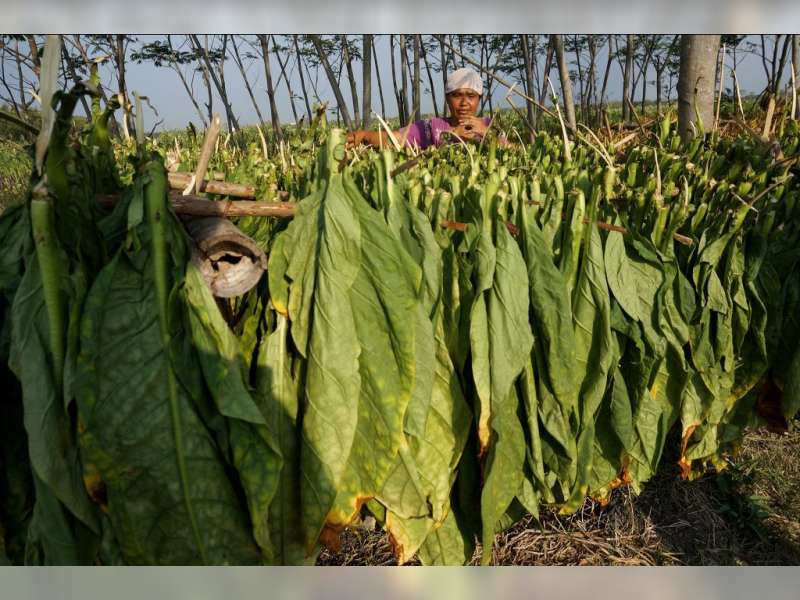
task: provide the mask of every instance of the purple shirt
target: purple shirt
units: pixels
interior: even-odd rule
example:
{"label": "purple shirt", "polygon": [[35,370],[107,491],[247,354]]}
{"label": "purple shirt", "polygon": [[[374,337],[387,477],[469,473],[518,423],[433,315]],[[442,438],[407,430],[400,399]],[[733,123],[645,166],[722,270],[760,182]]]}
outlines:
{"label": "purple shirt", "polygon": [[[400,137],[406,135],[406,142],[408,145],[417,144],[420,148],[424,149],[432,145],[438,146],[447,142],[442,137],[441,133],[452,129],[447,119],[435,117],[429,120],[422,120],[414,122],[406,128],[400,129]],[[450,138],[449,143],[458,142],[456,136],[445,136],[445,138]],[[482,118],[483,123],[488,126],[491,121],[487,116]]]}

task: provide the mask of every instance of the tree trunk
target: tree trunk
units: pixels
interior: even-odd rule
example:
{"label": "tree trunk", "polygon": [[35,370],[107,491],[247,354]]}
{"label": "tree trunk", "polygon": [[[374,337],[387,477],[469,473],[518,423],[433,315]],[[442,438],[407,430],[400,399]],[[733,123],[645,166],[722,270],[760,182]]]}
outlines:
{"label": "tree trunk", "polygon": [[[486,63],[486,67],[484,67],[484,59],[486,55],[486,36],[484,35],[480,37],[482,38],[481,43],[479,61],[479,72],[481,76],[488,70],[488,57]],[[483,118],[483,110],[488,98],[488,94],[483,94],[481,100],[479,112],[479,116]]]}
{"label": "tree trunk", "polygon": [[714,76],[715,66],[721,35],[682,35],[681,44],[680,67],[678,85],[678,126],[681,137],[685,142],[693,137],[692,122],[699,132],[700,128],[696,121],[694,103],[696,102],[704,130],[708,130],[713,119],[715,81]]}
{"label": "tree trunk", "polygon": [[[539,99],[539,103],[541,106],[545,106],[546,96],[548,87],[547,82],[552,67],[553,47],[552,37],[551,35],[547,48],[542,82]],[[540,111],[537,115],[535,126],[538,128],[542,112]]]}
{"label": "tree trunk", "polygon": [[[41,61],[38,52],[38,47],[34,35],[29,34],[24,36],[28,43],[33,64],[33,69],[34,73],[37,77],[40,75]],[[75,38],[79,37],[76,34]],[[84,59],[86,58],[84,55]],[[87,67],[88,69],[88,62]]]}
{"label": "tree trunk", "polygon": [[226,117],[230,131],[234,129],[239,130],[240,128],[238,122],[233,113],[231,105],[229,101],[224,83],[224,71],[220,72],[219,76],[214,69],[209,56],[207,47],[199,42],[199,38],[193,33],[191,37],[196,47],[201,53],[207,71],[212,80],[223,103],[226,113]]}
{"label": "tree trunk", "polygon": [[[589,68],[587,77],[588,81],[587,86],[587,119],[594,122],[592,115],[592,107],[597,110],[596,85],[596,43],[595,36],[590,34],[587,38],[589,54]],[[598,118],[597,123],[600,123]]]}
{"label": "tree trunk", "polygon": [[386,112],[384,97],[381,78],[379,64],[374,42],[371,47],[372,57],[373,62],[375,66],[376,76],[377,81],[378,85],[379,96],[381,107],[381,116],[385,118]]}
{"label": "tree trunk", "polygon": [[661,115],[661,92],[662,78],[663,66],[656,69],[656,103],[657,115]]}
{"label": "tree trunk", "polygon": [[[533,98],[537,97],[541,90],[541,81],[539,75],[537,53],[538,35],[534,34],[531,36],[532,42],[530,45],[531,65],[533,76],[533,81],[534,87],[529,95]],[[539,111],[539,107],[534,105],[534,114],[538,116]]]}
{"label": "tree trunk", "polygon": [[631,89],[631,84],[634,54],[634,35],[628,34],[626,38],[627,42],[626,46],[625,65],[623,76],[622,118],[627,124],[631,117],[629,106],[629,102],[632,98]]}
{"label": "tree trunk", "polygon": [[443,37],[439,37],[440,44],[442,77],[443,83],[443,97],[442,114],[445,118],[447,115],[447,107],[446,94],[447,70],[448,62],[446,50]]}
{"label": "tree trunk", "polygon": [[402,125],[408,125],[411,115],[409,111],[408,88],[408,80],[409,76],[408,71],[408,63],[406,51],[405,35],[401,34],[399,36],[399,41],[401,68],[401,95],[404,108],[404,118],[402,121]]}
{"label": "tree trunk", "polygon": [[359,107],[356,83],[352,67],[346,34],[341,34],[340,39],[342,44],[343,60],[347,73],[351,93],[351,97],[353,104],[353,108],[354,122],[357,124],[361,123],[360,107]]}
{"label": "tree trunk", "polygon": [[606,108],[607,104],[606,99],[606,93],[610,70],[613,60],[614,49],[613,44],[614,39],[612,35],[608,35],[608,44],[609,46],[607,62],[600,94],[600,99],[601,111]]}
{"label": "tree trunk", "polygon": [[362,36],[362,95],[363,107],[362,114],[363,116],[361,128],[367,129],[369,123],[372,110],[371,97],[371,82],[372,76],[371,61],[372,35],[366,34]]}
{"label": "tree trunk", "polygon": [[431,93],[435,116],[438,118],[440,116],[433,79],[432,73],[429,62],[427,58],[427,54],[424,43],[420,43],[420,47],[422,58],[426,71]]}
{"label": "tree trunk", "polygon": [[[792,58],[793,70],[795,77],[794,85],[796,91],[800,85],[800,35],[796,34],[791,35],[793,39],[792,46]],[[800,99],[797,100],[799,101],[795,103],[795,114],[793,115],[795,119],[800,119]]]}
{"label": "tree trunk", "polygon": [[116,66],[119,86],[119,90],[122,95],[124,102],[123,107],[123,118],[125,118],[129,132],[135,132],[134,125],[130,112],[130,106],[128,98],[126,83],[125,54],[124,45],[125,35],[116,35],[114,41],[114,59]]}
{"label": "tree trunk", "polygon": [[[520,35],[524,63],[525,75],[525,80],[527,88],[527,95],[533,98],[533,74],[527,34]],[[526,100],[528,121],[531,125],[535,120],[534,109],[534,105],[530,100]],[[532,129],[529,133],[531,142],[534,142],[535,138],[535,134]]]}
{"label": "tree trunk", "polygon": [[295,125],[299,123],[298,114],[296,108],[294,96],[291,86],[289,75],[286,72],[286,67],[289,61],[288,50],[287,51],[287,56],[285,61],[282,60],[279,52],[274,34],[272,37],[273,48],[273,52],[275,55],[281,68],[281,72],[278,83],[276,86],[280,84],[280,78],[284,80],[288,95]]}
{"label": "tree trunk", "polygon": [[346,105],[339,85],[319,39],[318,35],[311,35],[310,38],[315,48],[337,102],[338,111],[345,123],[347,129],[352,130],[355,128]]}
{"label": "tree trunk", "polygon": [[258,117],[259,125],[264,121],[263,117],[246,74],[238,49],[235,39],[231,35],[231,41],[234,52],[234,60],[239,70],[247,91]]}
{"label": "tree trunk", "polygon": [[[62,56],[67,70],[71,78],[75,84],[79,83],[80,79],[69,56],[65,43],[61,43]],[[91,110],[84,95],[80,95],[80,100],[86,114],[88,120],[92,121],[92,115]],[[16,60],[18,71],[18,75],[20,79],[20,92],[23,92],[22,83],[23,85],[21,63],[18,55]],[[12,101],[16,111],[17,105],[12,96]],[[17,109],[18,116],[22,117]],[[24,94],[23,96],[23,103],[24,101]]]}
{"label": "tree trunk", "polygon": [[576,124],[574,102],[572,88],[564,52],[562,35],[558,34],[553,34],[551,38],[558,66],[565,112],[565,117],[568,127],[574,132],[576,128]]}
{"label": "tree trunk", "polygon": [[581,120],[585,122],[586,120],[586,105],[585,90],[580,48],[579,35],[574,35],[573,39],[575,46],[576,65],[578,72],[579,96],[579,102],[581,113]]}
{"label": "tree trunk", "polygon": [[421,77],[420,60],[420,35],[416,33],[413,37],[413,71],[412,94],[412,109],[415,119],[421,119],[421,98],[420,81]]}
{"label": "tree trunk", "polygon": [[642,116],[646,115],[645,114],[646,87],[647,85],[647,70],[649,66],[650,58],[649,60],[650,54],[648,53],[645,57],[641,76],[642,78],[641,103]]}
{"label": "tree trunk", "polygon": [[301,87],[307,112],[309,126],[313,119],[313,115],[305,83],[305,78],[303,72],[303,62],[300,54],[299,45],[297,40],[298,36],[295,34],[293,38],[297,62],[298,70],[300,77]]}
{"label": "tree trunk", "polygon": [[[11,103],[11,105],[19,120],[26,121],[20,109],[20,107],[6,79],[5,67],[6,63],[5,58],[6,49],[4,47],[0,58],[0,80],[2,83],[8,94],[8,99]],[[21,78],[18,86],[20,94],[24,88]]]}
{"label": "tree trunk", "polygon": [[275,90],[273,86],[269,56],[269,42],[267,34],[259,34],[258,37],[260,43],[265,72],[266,82],[266,89],[270,110],[273,133],[279,141],[283,138],[282,134],[278,110],[275,99]]}
{"label": "tree trunk", "polygon": [[168,46],[170,51],[170,63],[171,67],[177,74],[184,88],[200,118],[200,120],[204,128],[208,128],[208,123],[193,93],[193,91],[189,85],[183,73],[180,69],[180,65],[173,59],[174,48],[171,42],[171,35],[166,36]]}
{"label": "tree trunk", "polygon": [[398,118],[401,124],[405,124],[405,115],[404,108],[397,82],[396,73],[394,53],[394,36],[390,34],[390,47],[391,69],[394,94],[395,95],[398,113]]}
{"label": "tree trunk", "polygon": [[[774,83],[773,92],[776,96],[779,93],[780,83],[785,66],[789,48],[793,35],[787,35],[784,36],[784,41],[776,74]],[[777,39],[776,41],[776,48],[777,46]]]}

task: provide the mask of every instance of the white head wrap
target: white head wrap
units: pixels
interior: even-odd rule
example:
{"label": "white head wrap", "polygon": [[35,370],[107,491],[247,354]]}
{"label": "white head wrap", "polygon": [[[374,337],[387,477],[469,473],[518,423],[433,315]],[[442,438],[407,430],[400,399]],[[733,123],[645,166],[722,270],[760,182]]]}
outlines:
{"label": "white head wrap", "polygon": [[446,81],[445,92],[447,94],[459,89],[464,88],[473,90],[479,94],[483,93],[483,83],[479,74],[472,69],[466,67],[457,69],[449,74]]}

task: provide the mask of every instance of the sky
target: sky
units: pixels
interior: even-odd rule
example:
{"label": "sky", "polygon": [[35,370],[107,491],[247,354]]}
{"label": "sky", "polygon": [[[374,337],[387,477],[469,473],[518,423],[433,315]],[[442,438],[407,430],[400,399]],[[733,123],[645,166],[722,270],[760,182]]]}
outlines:
{"label": "sky", "polygon": [[[128,59],[126,76],[129,91],[148,98],[157,115],[148,106],[144,108],[145,127],[148,131],[155,127],[156,131],[186,127],[189,121],[200,126],[200,119],[176,73],[167,66],[157,67],[148,61],[140,64]],[[392,84],[388,35],[376,35],[375,49],[378,60],[378,69],[373,65],[372,88],[372,110],[381,113],[378,84],[379,70],[385,103],[385,117],[398,116]],[[257,123],[258,118],[238,69],[232,59],[227,59],[225,67],[226,84],[236,117],[242,126]],[[751,36],[740,44],[737,53],[737,73],[742,94],[761,91],[766,81],[760,57],[744,51],[747,40],[758,42],[758,36]],[[269,121],[269,110],[262,60],[245,60],[245,67],[257,102],[265,120]],[[311,75],[315,82],[305,81],[313,106],[315,86],[319,97],[333,107],[336,103],[323,70],[311,68]],[[285,83],[279,83],[276,92],[276,100],[281,122],[289,123],[294,120]],[[614,60],[609,77],[607,96],[612,101],[621,99],[622,69]],[[194,77],[195,96],[202,110],[205,91],[200,74],[185,66],[183,72],[190,83]],[[423,113],[433,113],[433,100],[429,92],[427,75],[423,67],[421,72],[422,90],[421,109]],[[508,108],[507,89],[498,84],[493,91],[494,108]],[[302,93],[296,64],[293,60],[286,68],[295,95]],[[441,107],[443,95],[442,73],[433,72],[436,101]],[[105,85],[113,90],[118,87],[110,65],[100,71]],[[598,87],[601,83],[607,57],[604,50],[597,57]],[[646,96],[648,100],[655,100],[654,70],[650,69]],[[361,62],[353,59],[353,68],[358,86],[357,93],[361,102]],[[349,86],[344,75],[340,84],[347,105],[353,112]],[[136,36],[138,43],[132,43],[129,52],[142,44],[165,36]],[[279,78],[280,66],[275,56],[271,53],[271,66],[273,82]],[[215,92],[214,110],[220,113],[223,128],[226,124],[223,106]],[[298,118],[306,113],[305,104],[302,99],[295,99]],[[560,94],[557,72],[554,68],[551,75],[556,91]],[[428,58],[432,65],[439,65],[438,51]],[[185,35],[175,35],[172,42],[177,46],[183,42]],[[637,102],[641,99],[641,83],[633,95]],[[515,105],[524,109],[524,100],[514,96]],[[726,62],[729,67],[733,65],[733,56],[729,51]],[[350,37],[361,47],[361,35]],[[784,80],[789,78],[789,69],[787,64]],[[732,79],[728,70],[726,88]],[[539,70],[543,68],[543,59],[539,59]],[[574,59],[574,54],[567,53],[568,60]],[[501,75],[513,83],[513,77]],[[539,35],[540,44],[544,44],[544,37]],[[574,93],[577,98],[578,90],[575,85]],[[239,48],[244,52],[245,44]],[[397,66],[399,79],[399,61]]]}

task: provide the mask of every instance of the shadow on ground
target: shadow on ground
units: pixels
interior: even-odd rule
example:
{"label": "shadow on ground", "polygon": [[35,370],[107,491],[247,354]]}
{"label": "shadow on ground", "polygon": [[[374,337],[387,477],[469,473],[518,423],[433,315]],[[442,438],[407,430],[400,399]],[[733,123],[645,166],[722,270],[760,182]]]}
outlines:
{"label": "shadow on ground", "polygon": [[[672,461],[665,461],[664,466],[636,497],[627,489],[616,489],[606,507],[590,500],[575,514],[564,517],[548,510],[541,515],[541,527],[530,516],[497,536],[493,550],[493,564],[506,565],[800,565],[800,459],[800,432],[796,425],[793,433],[780,435],[759,430],[749,433],[730,470],[720,475],[708,475],[690,482],[680,480],[678,466]],[[316,564],[328,565],[396,565],[389,542],[383,533],[360,528],[345,531],[339,552],[323,551]],[[480,555],[477,551],[471,563],[478,564]],[[414,559],[406,564],[419,564]]]}

